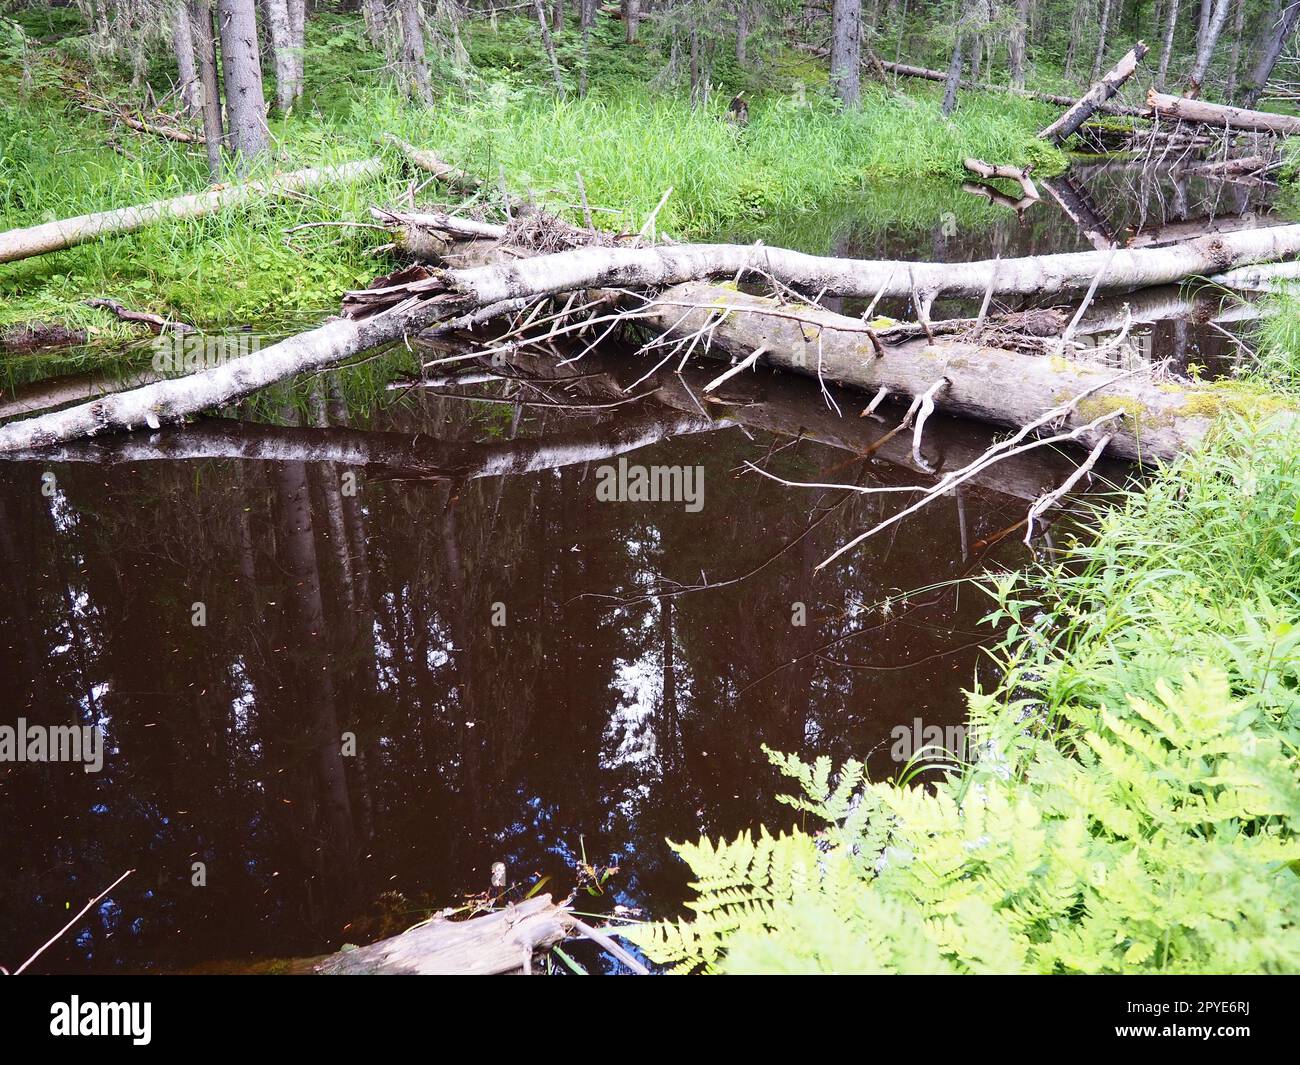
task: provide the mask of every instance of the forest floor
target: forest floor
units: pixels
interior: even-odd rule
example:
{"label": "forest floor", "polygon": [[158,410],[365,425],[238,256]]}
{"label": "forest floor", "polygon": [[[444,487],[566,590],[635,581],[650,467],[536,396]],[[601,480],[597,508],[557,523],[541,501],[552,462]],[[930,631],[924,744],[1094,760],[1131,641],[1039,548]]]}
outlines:
{"label": "forest floor", "polygon": [[[479,27],[466,40],[473,71],[453,72],[435,109],[413,108],[390,85],[382,57],[364,47],[360,19],[321,15],[310,23],[304,110],[270,120],[276,153],[267,170],[324,165],[376,155],[376,133],[392,132],[476,174],[498,179],[580,222],[578,174],[600,227],[636,231],[669,187],[674,190],[657,218],[659,232],[692,239],[770,220],[788,227],[793,218],[868,189],[883,192],[868,209],[897,226],[934,226],[952,203],[917,185],[925,178],[961,179],[961,160],[969,154],[1057,173],[1065,157],[1034,137],[1056,109],[996,94],[968,94],[953,120],[941,119],[936,87],[905,85],[906,93],[868,85],[861,113],[840,115],[827,95],[821,65],[793,52],[781,58],[776,85],[749,86],[751,122],[741,130],[723,118],[732,89],[748,85],[742,71],[723,66],[717,91],[706,107],[692,108],[682,95],[651,88],[656,63],[643,49],[622,45],[618,23],[600,20],[587,97],[557,97],[526,20],[503,20],[497,32]],[[169,224],[0,268],[0,325],[39,319],[86,327],[106,339],[126,336],[120,323],[80,302],[95,295],[195,323],[240,323],[278,317],[333,314],[340,294],[382,272],[370,250],[383,240],[373,229],[295,226],[321,222],[368,222],[371,205],[398,201],[410,184],[396,161],[381,181],[318,189],[308,198],[248,204],[205,219]],[[202,148],[130,131],[81,106],[74,95],[90,82],[127,107],[140,105],[124,68],[93,69],[77,36],[41,50],[24,89],[18,45],[0,38],[0,228],[10,228],[202,190],[209,183]],[[572,27],[559,36],[560,57],[576,68],[580,36]],[[979,224],[981,209],[971,204],[962,223]],[[151,80],[169,84],[161,69]]]}

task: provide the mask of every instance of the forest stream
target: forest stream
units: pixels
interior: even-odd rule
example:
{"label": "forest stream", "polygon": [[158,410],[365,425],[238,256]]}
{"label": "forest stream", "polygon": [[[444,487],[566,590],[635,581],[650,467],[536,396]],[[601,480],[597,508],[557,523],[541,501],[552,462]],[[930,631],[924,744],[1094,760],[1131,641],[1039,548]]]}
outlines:
{"label": "forest stream", "polygon": [[[867,760],[873,777],[892,777],[921,745],[959,740],[968,689],[991,676],[989,598],[968,579],[1025,565],[1072,529],[1067,517],[1027,548],[1022,527],[1028,505],[1065,478],[1079,458],[1044,450],[1001,465],[819,572],[814,567],[866,525],[902,506],[897,498],[788,487],[753,467],[793,480],[895,485],[932,482],[902,437],[861,458],[897,420],[858,417],[864,398],[762,370],[732,379],[720,404],[698,402],[720,365],[705,361],[634,384],[650,365],[610,343],[568,366],[538,352],[459,366],[430,383],[373,388],[360,402],[328,375],[308,383],[304,409],[247,425],[228,419],[136,437],[141,451],[87,444],[81,462],[6,461],[0,468],[0,677],[30,723],[95,722],[108,738],[101,772],[60,764],[0,776],[5,811],[0,939],[11,957],[61,922],[66,898],[85,897],[129,867],[138,872],[80,928],[43,955],[47,971],[241,971],[272,959],[309,957],[396,933],[431,911],[492,889],[494,862],[513,884],[549,877],[545,889],[600,917],[657,918],[680,913],[689,874],[665,841],[728,836],[754,824],[789,826],[797,815],[771,798],[789,789],[762,749]],[[1022,217],[1005,207],[993,225],[964,226],[942,211],[932,226],[862,224],[862,202],[721,236],[846,257],[951,261],[1093,249],[1099,221],[1114,240],[1228,217],[1268,219],[1267,187],[1159,177],[1133,195],[1131,170],[1080,163]],[[1080,335],[1108,338],[1126,302],[1143,357],[1226,371],[1250,314],[1220,316],[1176,289],[1097,300]],[[608,501],[600,486],[630,464],[683,470],[694,493],[679,502]],[[924,459],[939,472],[969,461],[998,437],[990,427],[936,415],[925,432]],[[1093,491],[1129,480],[1131,468],[1107,459],[1094,470]],[[620,964],[587,943],[570,949],[592,972]],[[948,185],[927,196],[972,196]],[[851,315],[862,306],[826,300]]]}

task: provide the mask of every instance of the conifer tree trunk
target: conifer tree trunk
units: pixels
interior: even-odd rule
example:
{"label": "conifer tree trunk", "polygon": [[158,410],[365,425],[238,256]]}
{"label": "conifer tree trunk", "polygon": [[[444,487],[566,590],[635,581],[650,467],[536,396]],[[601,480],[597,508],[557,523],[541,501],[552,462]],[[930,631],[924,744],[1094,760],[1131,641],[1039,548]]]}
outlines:
{"label": "conifer tree trunk", "polygon": [[1101,75],[1107,42],[1107,34],[1112,5],[1111,0],[1101,0],[1098,40],[1091,76],[1091,81],[1096,82]]}
{"label": "conifer tree trunk", "polygon": [[964,35],[958,26],[956,32],[945,84],[945,88],[942,106],[942,113],[946,116],[951,115],[956,107],[958,90],[963,62],[963,53]]}
{"label": "conifer tree trunk", "polygon": [[210,176],[215,183],[222,178],[222,149],[226,142],[223,120],[220,79],[218,72],[213,23],[213,14],[210,0],[190,0],[188,7],[193,37],[197,54],[205,144]]}
{"label": "conifer tree trunk", "polygon": [[269,150],[269,135],[266,122],[254,0],[218,0],[217,10],[221,45],[223,78],[226,94],[226,108],[231,146],[241,157],[240,170],[246,169],[248,161]]}
{"label": "conifer tree trunk", "polygon": [[550,27],[546,15],[542,0],[534,0],[535,12],[541,34],[543,44],[552,72],[552,76],[558,90],[563,94],[564,88],[563,78],[555,49]]}
{"label": "conifer tree trunk", "polygon": [[860,73],[861,0],[834,0],[832,11],[832,34],[830,64],[830,75],[832,86],[845,109],[857,108],[860,101]]}
{"label": "conifer tree trunk", "polygon": [[290,27],[290,57],[292,65],[292,102],[296,104],[303,96],[305,32],[306,20],[306,0],[288,0]]}
{"label": "conifer tree trunk", "polygon": [[401,58],[408,79],[411,95],[430,107],[433,103],[433,95],[427,59],[420,0],[397,0],[402,35]]}
{"label": "conifer tree trunk", "polygon": [[196,115],[202,112],[202,89],[197,71],[194,40],[188,7],[184,0],[173,4],[172,14],[173,28],[172,39],[177,65],[180,96],[186,113]]}
{"label": "conifer tree trunk", "polygon": [[1228,76],[1226,80],[1225,100],[1230,104],[1234,101],[1239,71],[1241,48],[1245,20],[1246,6],[1245,0],[1237,0],[1233,28],[1233,40],[1229,63]]}
{"label": "conifer tree trunk", "polygon": [[1017,0],[1016,5],[1015,21],[1012,27],[1009,45],[1009,63],[1011,84],[1013,88],[1023,89],[1025,84],[1026,45],[1031,0]]}
{"label": "conifer tree trunk", "polygon": [[387,14],[383,0],[362,0],[362,13],[368,39],[373,47],[379,49],[383,47],[385,26],[387,21]]}

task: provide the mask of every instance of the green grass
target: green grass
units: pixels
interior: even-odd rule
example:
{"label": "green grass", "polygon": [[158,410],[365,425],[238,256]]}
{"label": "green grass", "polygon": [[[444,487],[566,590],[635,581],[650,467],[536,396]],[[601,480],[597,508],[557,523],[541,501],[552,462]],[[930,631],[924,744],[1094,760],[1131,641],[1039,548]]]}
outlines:
{"label": "green grass", "polygon": [[[914,97],[869,88],[860,113],[841,115],[817,84],[807,82],[800,97],[769,91],[753,100],[750,126],[739,130],[722,119],[725,95],[707,109],[692,109],[679,95],[646,87],[658,59],[641,48],[624,48],[606,19],[592,51],[591,91],[585,99],[555,94],[526,20],[502,20],[498,34],[479,27],[467,41],[473,69],[443,71],[444,96],[432,110],[411,107],[386,80],[379,56],[365,47],[357,17],[324,16],[312,20],[307,59],[307,103],[299,113],[272,119],[279,168],[326,164],[375,153],[374,134],[385,129],[431,149],[468,170],[496,179],[579,218],[576,173],[581,172],[601,226],[636,230],[669,186],[674,191],[658,220],[660,230],[685,239],[790,223],[836,202],[881,200],[880,216],[918,199],[932,206],[905,214],[893,224],[932,225],[943,191],[917,191],[925,180],[956,182],[965,154],[1059,170],[1062,156],[1033,137],[1051,109],[998,96],[969,95],[953,122],[939,117],[937,95],[923,86]],[[362,186],[322,188],[306,199],[249,204],[200,221],[169,224],[0,268],[0,324],[45,317],[87,325],[106,339],[126,335],[119,325],[78,305],[89,296],[106,296],[196,322],[231,323],[334,310],[340,293],[389,267],[365,253],[384,239],[370,230],[325,228],[302,231],[286,247],[286,231],[304,222],[367,221],[371,204],[394,201],[407,183],[395,159],[385,179]],[[87,75],[81,40],[72,39],[38,65],[33,92],[19,99],[17,52],[0,49],[0,227],[10,228],[197,191],[208,183],[200,151],[123,131],[114,134],[130,158],[110,150],[103,118],[79,108],[67,95],[68,82]],[[561,35],[561,53],[572,75],[579,60],[576,29]],[[995,216],[972,209],[953,184],[952,201],[972,225]],[[163,49],[152,56],[151,76],[165,85],[168,59]],[[719,75],[725,89],[745,78],[724,66]],[[797,56],[776,68],[802,72],[807,60]],[[126,74],[110,64],[97,79]]]}

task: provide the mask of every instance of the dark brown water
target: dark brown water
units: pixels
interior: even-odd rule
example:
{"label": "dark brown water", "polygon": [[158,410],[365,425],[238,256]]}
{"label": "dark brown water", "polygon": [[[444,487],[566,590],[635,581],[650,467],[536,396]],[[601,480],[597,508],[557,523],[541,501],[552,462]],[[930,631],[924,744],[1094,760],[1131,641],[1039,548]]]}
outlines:
{"label": "dark brown water", "polygon": [[[512,884],[546,878],[556,894],[603,879],[579,904],[597,913],[675,914],[687,894],[684,870],[665,842],[792,822],[762,746],[839,760],[866,756],[876,777],[898,773],[897,728],[958,726],[976,674],[991,678],[986,598],[964,579],[1027,561],[1018,526],[1031,500],[1069,474],[1069,458],[1045,453],[1004,465],[819,571],[836,547],[916,497],[789,488],[750,469],[754,463],[785,479],[879,486],[929,484],[902,436],[862,459],[888,426],[856,415],[862,398],[839,395],[846,417],[835,416],[813,385],[750,373],[723,388],[721,404],[699,398],[716,366],[656,378],[626,395],[643,366],[614,353],[557,370],[554,358],[525,358],[438,386],[344,402],[328,378],[311,388],[302,413],[79,444],[48,460],[0,464],[0,724],[98,725],[107,737],[103,767],[0,762],[0,964],[15,966],[124,869],[136,872],[40,960],[42,971],[238,969],[265,958],[308,956],[395,932],[464,894],[488,890],[492,862],[505,861]],[[818,251],[952,258],[1062,250],[1087,240],[1047,202],[1025,218],[949,232],[834,223]],[[607,501],[597,490],[618,462],[699,471],[689,500]],[[926,433],[925,460],[942,471],[967,463],[994,439],[989,429],[935,418]],[[1188,345],[1209,342],[1189,323]]]}

